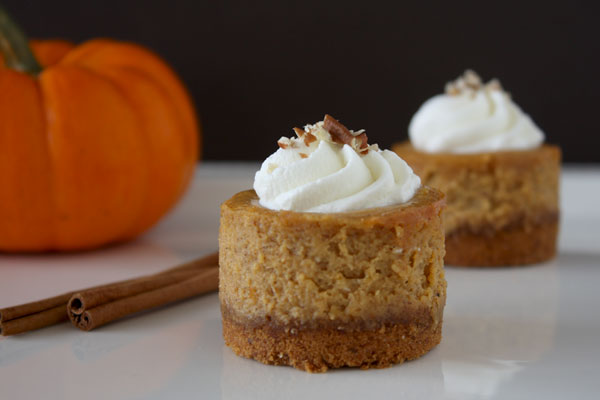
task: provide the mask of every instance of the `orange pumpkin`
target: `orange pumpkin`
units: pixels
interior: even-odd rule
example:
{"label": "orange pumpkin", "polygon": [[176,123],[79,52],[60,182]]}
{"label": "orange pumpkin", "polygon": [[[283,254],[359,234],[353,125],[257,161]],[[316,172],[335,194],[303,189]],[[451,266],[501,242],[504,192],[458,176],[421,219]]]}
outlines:
{"label": "orange pumpkin", "polygon": [[32,42],[31,46],[42,67],[38,64],[21,32],[0,8],[0,48],[5,64],[0,66],[0,251],[33,251],[86,249],[133,238],[156,223],[177,201],[190,181],[198,155],[199,128],[189,96],[175,74],[159,57],[138,45],[110,40],[92,40],[75,47],[63,41]]}

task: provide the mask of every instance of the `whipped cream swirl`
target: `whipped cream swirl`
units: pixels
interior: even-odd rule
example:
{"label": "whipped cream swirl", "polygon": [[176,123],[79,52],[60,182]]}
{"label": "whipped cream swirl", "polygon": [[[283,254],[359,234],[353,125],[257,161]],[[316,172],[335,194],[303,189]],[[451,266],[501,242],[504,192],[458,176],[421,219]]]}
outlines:
{"label": "whipped cream swirl", "polygon": [[462,77],[446,86],[446,94],[437,95],[425,102],[413,117],[409,126],[409,135],[411,142],[416,149],[425,152],[476,153],[506,150],[522,150],[538,147],[544,140],[544,134],[535,124],[511,99],[495,79],[484,86],[479,77],[472,71],[466,71]]}
{"label": "whipped cream swirl", "polygon": [[[386,150],[381,151],[376,145],[361,148],[352,141],[352,145],[337,143],[326,129],[322,120],[314,125],[307,125],[303,131],[295,128],[298,138],[282,138],[278,141],[280,148],[266,159],[255,176],[254,188],[259,198],[259,204],[268,209],[326,213],[344,212],[403,203],[411,199],[420,186],[420,179],[404,161],[393,152]],[[363,131],[355,132],[345,131],[357,137]]]}

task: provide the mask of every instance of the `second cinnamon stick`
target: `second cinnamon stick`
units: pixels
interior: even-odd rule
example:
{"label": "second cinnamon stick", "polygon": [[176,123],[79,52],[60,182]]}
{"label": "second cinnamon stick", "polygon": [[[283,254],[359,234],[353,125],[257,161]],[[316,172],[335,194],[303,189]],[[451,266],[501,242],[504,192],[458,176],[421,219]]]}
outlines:
{"label": "second cinnamon stick", "polygon": [[66,299],[65,302],[53,307],[44,309],[44,310],[21,316],[10,320],[4,319],[0,322],[0,335],[5,336],[13,335],[37,329],[64,321],[68,321],[68,317],[66,307]]}
{"label": "second cinnamon stick", "polygon": [[[119,282],[106,284],[28,303],[0,309],[0,335],[7,336],[34,330],[68,320],[74,311],[82,313],[84,309],[78,310],[82,307],[68,307],[70,299],[77,293],[89,293],[89,303],[85,305],[90,308],[105,302],[109,302],[121,297],[134,295],[141,292],[152,290],[191,278],[206,268],[213,267],[218,264],[218,253],[214,252],[206,256],[168,269],[155,274],[138,278],[134,278]],[[123,291],[126,287],[130,291]]]}
{"label": "second cinnamon stick", "polygon": [[68,313],[73,324],[83,330],[88,331],[125,316],[138,312],[185,299],[201,294],[216,290],[218,287],[218,266],[214,266],[201,272],[197,272],[193,277],[173,283],[169,285],[160,287],[154,290],[146,291],[110,302],[106,303],[90,309],[82,310],[81,314]]}
{"label": "second cinnamon stick", "polygon": [[87,290],[73,294],[68,303],[67,308],[70,314],[81,315],[87,309],[91,309],[103,304],[109,303],[122,298],[136,295],[140,293],[151,291],[166,286],[188,279],[198,274],[198,270],[180,270],[166,274],[162,273],[119,283],[104,287]]}

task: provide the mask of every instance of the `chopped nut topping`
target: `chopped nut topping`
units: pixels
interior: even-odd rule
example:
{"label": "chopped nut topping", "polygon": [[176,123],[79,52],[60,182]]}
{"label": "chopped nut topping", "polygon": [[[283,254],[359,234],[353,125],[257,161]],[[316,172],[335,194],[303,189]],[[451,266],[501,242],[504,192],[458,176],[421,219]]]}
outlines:
{"label": "chopped nut topping", "polygon": [[446,94],[451,95],[458,95],[465,91],[476,91],[481,88],[482,83],[481,79],[474,71],[470,70],[466,70],[463,75],[454,81],[446,84],[445,89]]}
{"label": "chopped nut topping", "polygon": [[499,90],[499,91],[503,90],[499,80],[497,79],[492,79],[491,81],[486,84],[486,88],[488,88],[491,90]]}
{"label": "chopped nut topping", "polygon": [[311,133],[307,131],[304,137],[304,143],[307,147],[308,146],[313,142],[317,140],[317,137]]}
{"label": "chopped nut topping", "polygon": [[[304,129],[296,127],[293,128],[297,138],[291,138],[283,137],[279,139],[278,144],[282,149],[293,148],[297,148],[303,144],[307,147],[321,138],[323,140],[332,141],[342,145],[346,144],[350,146],[358,153],[362,155],[367,154],[369,150],[378,150],[377,145],[369,146],[367,137],[364,128],[355,132],[347,129],[344,125],[329,115],[325,115],[324,121],[313,125],[306,125]],[[300,157],[305,158],[309,156],[305,153],[299,153]]]}
{"label": "chopped nut topping", "polygon": [[461,92],[456,86],[454,83],[448,82],[445,87],[445,93],[451,96],[455,96],[460,94]]}
{"label": "chopped nut topping", "polygon": [[318,138],[305,128],[305,130],[302,129],[297,127],[292,128],[300,140],[301,138],[306,146],[308,146],[313,142],[317,140],[317,139]]}
{"label": "chopped nut topping", "polygon": [[448,82],[445,87],[445,93],[452,96],[460,95],[464,92],[475,94],[475,92],[482,88],[493,90],[503,90],[501,84],[497,79],[493,79],[485,85],[483,85],[482,81],[478,74],[471,70],[466,70],[462,76],[452,82]]}
{"label": "chopped nut topping", "polygon": [[293,128],[293,129],[296,134],[298,138],[302,138],[305,134],[306,133],[303,129],[296,127]]}
{"label": "chopped nut topping", "polygon": [[463,79],[466,86],[471,88],[475,90],[479,89],[482,83],[481,79],[477,73],[476,73],[472,70],[466,70],[463,76]]}
{"label": "chopped nut topping", "polygon": [[323,128],[329,132],[334,142],[341,144],[348,144],[356,151],[364,155],[368,152],[368,139],[364,131],[355,136],[342,124],[337,120],[327,114],[324,119]]}
{"label": "chopped nut topping", "polygon": [[292,147],[292,148],[296,147],[295,142],[292,140],[286,137],[281,137],[278,141],[277,143],[279,147],[283,149],[287,149],[288,147]]}

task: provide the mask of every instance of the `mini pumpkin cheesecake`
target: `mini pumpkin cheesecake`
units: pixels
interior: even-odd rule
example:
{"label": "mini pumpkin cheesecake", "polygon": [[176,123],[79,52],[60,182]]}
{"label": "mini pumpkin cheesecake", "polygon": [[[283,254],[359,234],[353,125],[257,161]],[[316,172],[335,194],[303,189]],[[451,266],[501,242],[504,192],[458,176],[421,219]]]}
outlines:
{"label": "mini pumpkin cheesecake", "polygon": [[236,354],[268,364],[287,365],[312,372],[347,366],[364,368],[383,367],[420,357],[440,342],[447,284],[443,272],[444,240],[442,217],[445,201],[440,191],[420,185],[420,180],[401,159],[391,152],[367,145],[365,132],[352,132],[327,115],[324,121],[296,131],[298,138],[282,138],[279,142],[281,148],[264,162],[255,179],[255,189],[238,193],[222,205],[220,235],[220,298],[225,342]]}
{"label": "mini pumpkin cheesecake", "polygon": [[439,95],[427,101],[415,115],[409,128],[410,141],[394,145],[393,150],[408,163],[421,178],[424,184],[440,189],[446,194],[448,205],[445,215],[446,253],[445,264],[467,266],[498,266],[531,264],[548,260],[555,257],[559,218],[559,181],[561,152],[557,146],[543,144],[544,135],[528,116],[523,113],[496,80],[484,85],[473,71],[467,71],[464,76],[447,86],[445,95]]}

